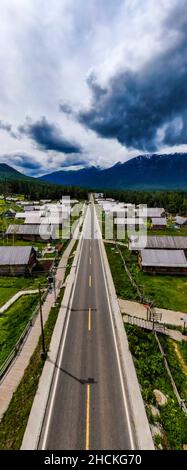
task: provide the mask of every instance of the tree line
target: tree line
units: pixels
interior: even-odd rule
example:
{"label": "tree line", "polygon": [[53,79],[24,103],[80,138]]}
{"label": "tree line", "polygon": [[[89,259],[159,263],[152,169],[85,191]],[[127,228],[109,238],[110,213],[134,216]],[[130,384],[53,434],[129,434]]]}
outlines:
{"label": "tree line", "polygon": [[62,195],[69,196],[72,198],[81,199],[88,199],[88,189],[78,187],[49,184],[45,182],[38,182],[40,181],[35,182],[30,180],[19,179],[15,180],[11,179],[9,180],[4,180],[0,181],[0,193],[5,196],[9,196],[17,194],[22,194],[25,198],[29,200],[50,199],[56,200],[61,199]]}
{"label": "tree line", "polygon": [[145,204],[149,207],[162,207],[168,212],[172,214],[178,214],[187,216],[187,192],[183,191],[141,191],[125,190],[127,191],[119,190],[121,191],[115,190],[105,190],[104,193],[104,197],[108,197],[113,198],[119,201],[119,202],[123,202],[135,204]]}
{"label": "tree line", "polygon": [[[83,199],[87,199],[90,192],[89,188],[84,188],[73,186],[67,186],[51,184],[44,182],[20,179],[5,179],[0,181],[0,193],[6,196],[18,194],[22,194],[26,199],[31,200],[48,199],[57,200],[61,198],[62,194],[79,200]],[[187,192],[183,191],[159,191],[127,190],[106,190],[102,191],[102,187],[101,190],[106,198],[108,197],[113,198],[121,202],[136,204],[147,204],[148,207],[163,207],[169,213],[174,214],[187,215]]]}

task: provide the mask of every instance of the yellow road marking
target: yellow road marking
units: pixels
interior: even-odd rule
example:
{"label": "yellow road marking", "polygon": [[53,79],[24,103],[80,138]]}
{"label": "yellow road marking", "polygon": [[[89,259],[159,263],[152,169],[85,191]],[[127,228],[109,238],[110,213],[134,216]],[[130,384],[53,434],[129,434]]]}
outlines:
{"label": "yellow road marking", "polygon": [[92,283],[92,279],[90,274],[89,279],[89,287],[91,287]]}
{"label": "yellow road marking", "polygon": [[88,331],[91,331],[91,308],[89,308],[88,315]]}
{"label": "yellow road marking", "polygon": [[90,256],[90,258],[90,266],[92,261],[91,258]]}
{"label": "yellow road marking", "polygon": [[87,384],[87,390],[86,407],[86,450],[90,450],[90,384]]}

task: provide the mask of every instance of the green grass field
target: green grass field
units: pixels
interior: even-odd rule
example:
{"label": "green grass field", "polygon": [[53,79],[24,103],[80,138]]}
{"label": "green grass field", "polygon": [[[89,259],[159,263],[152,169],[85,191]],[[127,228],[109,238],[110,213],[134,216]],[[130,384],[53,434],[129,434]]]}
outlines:
{"label": "green grass field", "polygon": [[[41,349],[41,336],[38,343],[38,344],[31,358],[28,366],[25,371],[24,375],[16,391],[13,396],[9,406],[4,415],[0,423],[0,450],[16,450],[20,449],[22,441],[27,424],[32,405],[37,389],[42,370],[45,363],[40,357]],[[59,311],[64,292],[62,288],[59,300],[59,304],[54,307],[52,307],[47,321],[45,325],[45,338],[47,350],[49,350],[51,338]]]}
{"label": "green grass field", "polygon": [[19,289],[12,287],[8,287],[8,286],[6,287],[0,287],[0,307],[1,307],[12,297],[21,289]]}
{"label": "green grass field", "polygon": [[[164,229],[154,230],[148,228],[147,233],[148,236],[187,236],[187,229],[185,228],[177,229],[167,227],[169,228]],[[129,227],[128,232],[124,232],[124,237],[122,232],[121,240],[118,241],[128,241],[128,237],[129,239],[131,235],[134,235],[134,230],[133,233]],[[144,235],[144,234],[140,229],[138,232],[137,230],[137,235],[141,236],[141,234]],[[115,235],[115,231],[114,229],[114,233]]]}
{"label": "green grass field", "polygon": [[[187,277],[183,276],[155,275],[150,275],[145,273],[139,268],[137,260],[137,255],[132,253],[125,247],[119,246],[125,258],[128,267],[135,281],[146,298],[147,298],[153,301],[157,307],[179,311],[187,313]],[[105,244],[106,249],[117,293],[117,296],[129,300],[139,300],[137,293],[133,288],[125,271],[120,255],[113,249],[115,247],[110,244]]]}
{"label": "green grass field", "polygon": [[33,289],[37,288],[39,283],[43,284],[42,285],[47,283],[47,279],[46,276],[42,275],[43,276],[33,277],[29,277],[27,278],[22,276],[20,277],[7,277],[1,276],[0,279],[0,307],[1,307],[14,295],[18,292],[23,289]]}
{"label": "green grass field", "polygon": [[23,296],[19,299],[6,311],[0,315],[0,367],[11,352],[22,333],[32,315],[33,312],[37,305],[38,301],[38,295],[36,294],[27,296]]}
{"label": "green grass field", "polygon": [[45,248],[47,244],[45,241],[37,242],[28,241],[20,240],[13,240],[5,238],[4,239],[0,239],[0,246],[33,246],[38,248],[41,249]]}

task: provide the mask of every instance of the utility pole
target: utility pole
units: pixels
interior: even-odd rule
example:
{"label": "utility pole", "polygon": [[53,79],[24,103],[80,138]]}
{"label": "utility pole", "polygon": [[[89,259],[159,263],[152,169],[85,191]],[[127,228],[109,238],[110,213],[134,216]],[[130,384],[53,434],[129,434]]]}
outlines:
{"label": "utility pole", "polygon": [[42,306],[41,289],[40,283],[39,285],[39,298],[40,314],[41,329],[42,341],[42,347],[41,358],[44,360],[46,360],[47,356],[47,353],[45,344],[45,340],[44,329],[43,323]]}

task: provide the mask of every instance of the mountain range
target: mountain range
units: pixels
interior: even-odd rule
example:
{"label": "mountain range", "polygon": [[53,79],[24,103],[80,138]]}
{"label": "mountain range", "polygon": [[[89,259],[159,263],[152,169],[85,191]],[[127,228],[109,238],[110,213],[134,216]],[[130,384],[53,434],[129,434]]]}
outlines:
{"label": "mountain range", "polygon": [[42,176],[40,179],[52,183],[67,185],[73,185],[97,189],[146,189],[187,189],[187,154],[183,153],[170,154],[172,155],[163,154],[159,155],[155,154],[151,155],[141,155],[130,160],[124,163],[120,163],[120,162],[109,168],[102,169],[97,167],[88,167],[78,170],[63,170]]}
{"label": "mountain range", "polygon": [[[45,182],[55,184],[61,184],[67,186],[77,186],[95,189],[135,189],[139,190],[156,189],[176,189],[187,190],[187,153],[176,153],[169,155],[165,154],[141,155],[123,163],[119,162],[110,168],[101,168],[92,166],[77,170],[62,170],[51,173],[38,178],[41,182]],[[0,166],[0,180],[9,179],[24,179],[36,181],[36,178],[25,175],[3,162]]]}

